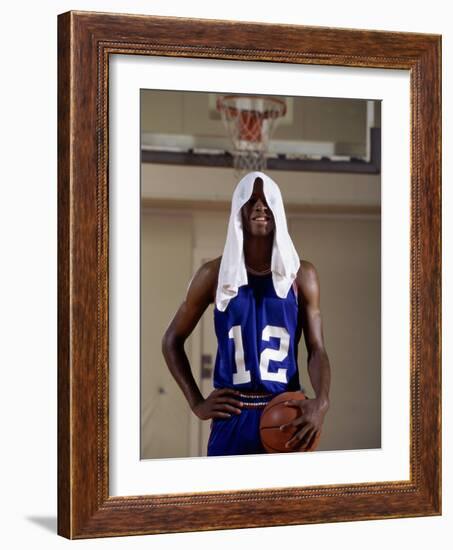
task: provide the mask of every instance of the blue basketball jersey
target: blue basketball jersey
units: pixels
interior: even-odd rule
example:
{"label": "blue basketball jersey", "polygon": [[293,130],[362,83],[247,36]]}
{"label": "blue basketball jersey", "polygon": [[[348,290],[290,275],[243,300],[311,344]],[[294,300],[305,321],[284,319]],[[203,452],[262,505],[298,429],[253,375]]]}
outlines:
{"label": "blue basketball jersey", "polygon": [[293,285],[284,300],[278,297],[273,286],[272,273],[262,276],[254,275],[248,272],[248,284],[238,287],[238,295],[232,298],[223,312],[214,307],[214,323],[218,346],[215,363],[213,383],[215,388],[227,387],[247,391],[264,391],[274,393],[286,391],[296,391],[301,389],[298,372],[296,335],[298,312],[297,298]]}

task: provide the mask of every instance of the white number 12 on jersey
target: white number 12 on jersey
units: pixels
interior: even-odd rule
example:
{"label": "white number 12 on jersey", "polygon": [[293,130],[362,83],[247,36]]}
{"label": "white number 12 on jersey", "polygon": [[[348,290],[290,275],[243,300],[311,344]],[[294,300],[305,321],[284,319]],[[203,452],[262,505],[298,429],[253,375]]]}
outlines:
{"label": "white number 12 on jersey", "polygon": [[[287,368],[279,368],[276,373],[268,370],[270,360],[281,361],[285,359],[288,353],[290,337],[287,328],[269,325],[266,325],[262,332],[262,340],[269,341],[270,337],[276,337],[280,339],[280,344],[278,349],[268,348],[264,349],[260,356],[260,363],[259,367],[261,379],[266,380],[285,383],[287,382]],[[245,366],[241,327],[239,324],[231,327],[228,336],[234,339],[235,349],[235,357],[236,371],[233,375],[233,384],[241,384],[250,382],[251,378],[251,372],[247,371]]]}

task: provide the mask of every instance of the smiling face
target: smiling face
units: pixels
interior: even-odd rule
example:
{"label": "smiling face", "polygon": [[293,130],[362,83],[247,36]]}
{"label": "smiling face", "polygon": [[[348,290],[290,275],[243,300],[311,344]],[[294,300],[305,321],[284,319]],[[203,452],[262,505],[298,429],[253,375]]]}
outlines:
{"label": "smiling face", "polygon": [[242,220],[244,232],[254,236],[268,236],[275,230],[275,222],[273,214],[267,203],[263,190],[263,182],[261,178],[257,178],[254,183],[253,191],[248,201],[242,206],[241,211]]}

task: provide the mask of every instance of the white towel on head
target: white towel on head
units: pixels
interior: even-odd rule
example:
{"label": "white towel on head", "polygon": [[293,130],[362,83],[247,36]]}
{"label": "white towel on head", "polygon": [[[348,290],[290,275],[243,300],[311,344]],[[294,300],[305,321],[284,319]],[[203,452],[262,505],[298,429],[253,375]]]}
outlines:
{"label": "white towel on head", "polygon": [[271,263],[273,284],[277,295],[281,298],[285,298],[297,274],[300,264],[300,259],[288,232],[287,223],[283,202],[280,190],[276,183],[264,173],[259,171],[254,171],[245,175],[239,182],[234,190],[226,240],[220,266],[216,296],[216,306],[218,310],[225,311],[229,301],[237,295],[239,286],[248,284],[248,280],[243,249],[243,234],[241,212],[241,208],[249,199],[253,191],[254,183],[259,176],[263,181],[263,191],[268,205],[274,214],[275,227]]}

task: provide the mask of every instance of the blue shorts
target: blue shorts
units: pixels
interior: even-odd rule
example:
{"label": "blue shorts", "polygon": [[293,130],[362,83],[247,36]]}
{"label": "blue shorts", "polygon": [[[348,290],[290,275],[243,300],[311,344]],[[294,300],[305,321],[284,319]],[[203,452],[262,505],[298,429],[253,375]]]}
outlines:
{"label": "blue shorts", "polygon": [[211,431],[208,443],[207,456],[220,456],[254,454],[262,454],[267,452],[261,442],[259,427],[261,415],[265,407],[270,400],[278,394],[254,392],[242,392],[239,397],[243,403],[243,407],[240,414],[231,413],[231,417],[227,418],[213,418],[211,421]]}

